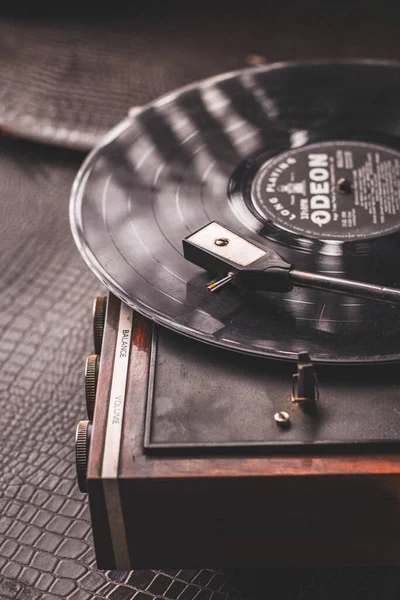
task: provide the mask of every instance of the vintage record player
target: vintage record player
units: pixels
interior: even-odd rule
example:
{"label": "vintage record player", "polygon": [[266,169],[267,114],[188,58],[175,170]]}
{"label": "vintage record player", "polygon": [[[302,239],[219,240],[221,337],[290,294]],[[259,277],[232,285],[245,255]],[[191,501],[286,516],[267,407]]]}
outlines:
{"label": "vintage record player", "polygon": [[86,393],[88,420],[78,423],[76,446],[78,479],[81,490],[88,492],[99,568],[292,565],[400,565],[400,64],[372,61],[279,64],[230,73],[183,88],[138,110],[115,128],[86,159],[73,186],[70,216],[74,238],[86,262],[109,290],[108,296],[96,298],[94,312],[95,353],[86,364]]}

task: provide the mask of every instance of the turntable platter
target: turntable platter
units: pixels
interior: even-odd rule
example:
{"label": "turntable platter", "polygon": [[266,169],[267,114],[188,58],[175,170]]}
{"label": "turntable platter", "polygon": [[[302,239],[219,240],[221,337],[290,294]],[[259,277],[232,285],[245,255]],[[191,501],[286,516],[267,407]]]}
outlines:
{"label": "turntable platter", "polygon": [[215,297],[205,290],[210,277],[183,257],[181,240],[211,221],[218,221],[258,243],[269,245],[297,268],[391,286],[400,287],[400,70],[399,64],[358,61],[354,62],[282,64],[236,72],[191,85],[150,104],[117,126],[88,157],[78,175],[72,192],[70,214],[73,236],[88,265],[110,290],[133,308],[159,323],[188,336],[236,351],[282,359],[296,359],[299,351],[307,350],[315,362],[336,363],[394,362],[400,359],[400,307],[298,288],[287,294],[246,292],[228,288]]}

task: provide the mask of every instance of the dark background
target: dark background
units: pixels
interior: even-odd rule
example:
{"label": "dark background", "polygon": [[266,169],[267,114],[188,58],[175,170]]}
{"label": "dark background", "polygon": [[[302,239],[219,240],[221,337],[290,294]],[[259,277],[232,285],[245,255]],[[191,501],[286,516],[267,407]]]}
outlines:
{"label": "dark background", "polygon": [[400,59],[400,41],[397,2],[244,2],[236,7],[226,2],[159,2],[148,0],[139,6],[114,1],[111,9],[91,12],[85,2],[49,7],[43,2],[36,3],[22,14],[22,1],[0,8],[0,338],[0,598],[67,600],[153,598],[188,600],[259,599],[399,599],[400,575],[398,569],[308,569],[203,571],[138,571],[130,573],[96,572],[86,498],[79,493],[75,484],[74,433],[77,420],[84,418],[83,371],[85,357],[91,352],[91,310],[93,298],[103,289],[87,269],[74,246],[69,229],[68,206],[70,187],[87,150],[129,111],[178,86],[220,72],[256,64],[290,60],[330,58],[375,58]]}

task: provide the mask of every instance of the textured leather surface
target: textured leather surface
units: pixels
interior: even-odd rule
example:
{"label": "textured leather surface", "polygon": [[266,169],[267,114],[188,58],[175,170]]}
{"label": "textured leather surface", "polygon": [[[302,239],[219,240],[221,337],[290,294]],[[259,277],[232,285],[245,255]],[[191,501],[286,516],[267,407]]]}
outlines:
{"label": "textured leather surface", "polygon": [[[0,600],[56,600],[129,599],[206,600],[279,598],[313,600],[399,599],[400,579],[398,570],[236,570],[228,572],[175,570],[169,571],[96,572],[86,497],[79,493],[75,482],[74,433],[77,421],[84,417],[83,380],[84,359],[91,350],[91,306],[94,295],[103,291],[75,250],[68,225],[68,197],[73,178],[83,156],[74,152],[51,148],[4,137],[0,139],[0,509]],[[278,32],[256,25],[259,37],[244,29],[236,49],[237,34],[227,27],[224,39],[215,41],[221,22],[213,23],[194,36],[187,30],[181,37],[182,24],[166,25],[151,23],[147,32],[130,24],[95,29],[92,24],[34,25],[10,17],[0,22],[0,123],[17,126],[30,137],[39,137],[48,118],[58,141],[72,145],[90,145],[94,139],[85,137],[82,143],[73,142],[61,132],[69,128],[95,137],[119,119],[130,105],[143,102],[177,84],[226,68],[241,66],[247,54],[266,52],[267,60],[318,54],[313,45],[318,37],[327,36],[322,53],[364,55],[366,45],[375,44],[376,51],[367,53],[394,57],[399,51],[389,25],[386,36],[367,36],[363,47],[350,39],[350,25],[345,22],[346,40],[340,49],[326,27],[323,33],[305,20],[293,37]],[[360,27],[364,36],[370,30],[383,33],[379,22],[374,30],[372,23]],[[135,67],[140,63],[141,73],[132,77],[132,64],[125,51],[127,47]],[[96,64],[98,69],[93,85],[88,81]],[[77,61],[76,39],[83,50]],[[215,56],[217,42],[224,62]],[[100,54],[104,36],[108,50]],[[23,124],[23,115],[33,117]],[[109,97],[118,84],[118,93]],[[157,44],[162,31],[163,44]]]}
{"label": "textured leather surface", "polygon": [[240,68],[263,61],[267,62],[316,58],[368,57],[381,58],[400,58],[397,23],[396,2],[386,2],[384,11],[374,2],[350,3],[343,0],[327,3],[289,1],[284,3],[250,0],[245,9],[240,3],[218,2],[167,2],[148,0],[143,3],[132,3],[130,11],[119,1],[116,6],[96,7],[96,14],[39,15],[29,20],[13,15],[0,17],[0,126],[21,136],[79,148],[89,148],[112,126],[125,116],[130,107],[141,105],[179,86],[224,71]]}

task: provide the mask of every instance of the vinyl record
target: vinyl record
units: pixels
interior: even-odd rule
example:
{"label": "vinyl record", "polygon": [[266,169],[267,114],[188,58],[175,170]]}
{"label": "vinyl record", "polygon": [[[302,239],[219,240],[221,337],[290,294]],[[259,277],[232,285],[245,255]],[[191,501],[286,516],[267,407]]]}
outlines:
{"label": "vinyl record", "polygon": [[283,359],[295,359],[299,351],[307,350],[316,362],[337,363],[386,362],[400,360],[400,307],[298,288],[287,294],[247,292],[228,287],[212,296],[205,289],[210,276],[182,257],[182,239],[214,219],[259,243],[270,245],[297,268],[396,287],[400,285],[400,70],[399,64],[358,61],[354,62],[281,64],[236,72],[191,85],[150,104],[117,126],[86,160],[77,177],[72,193],[70,217],[74,238],[88,265],[110,290],[135,309],[159,323],[194,338],[237,351]]}

